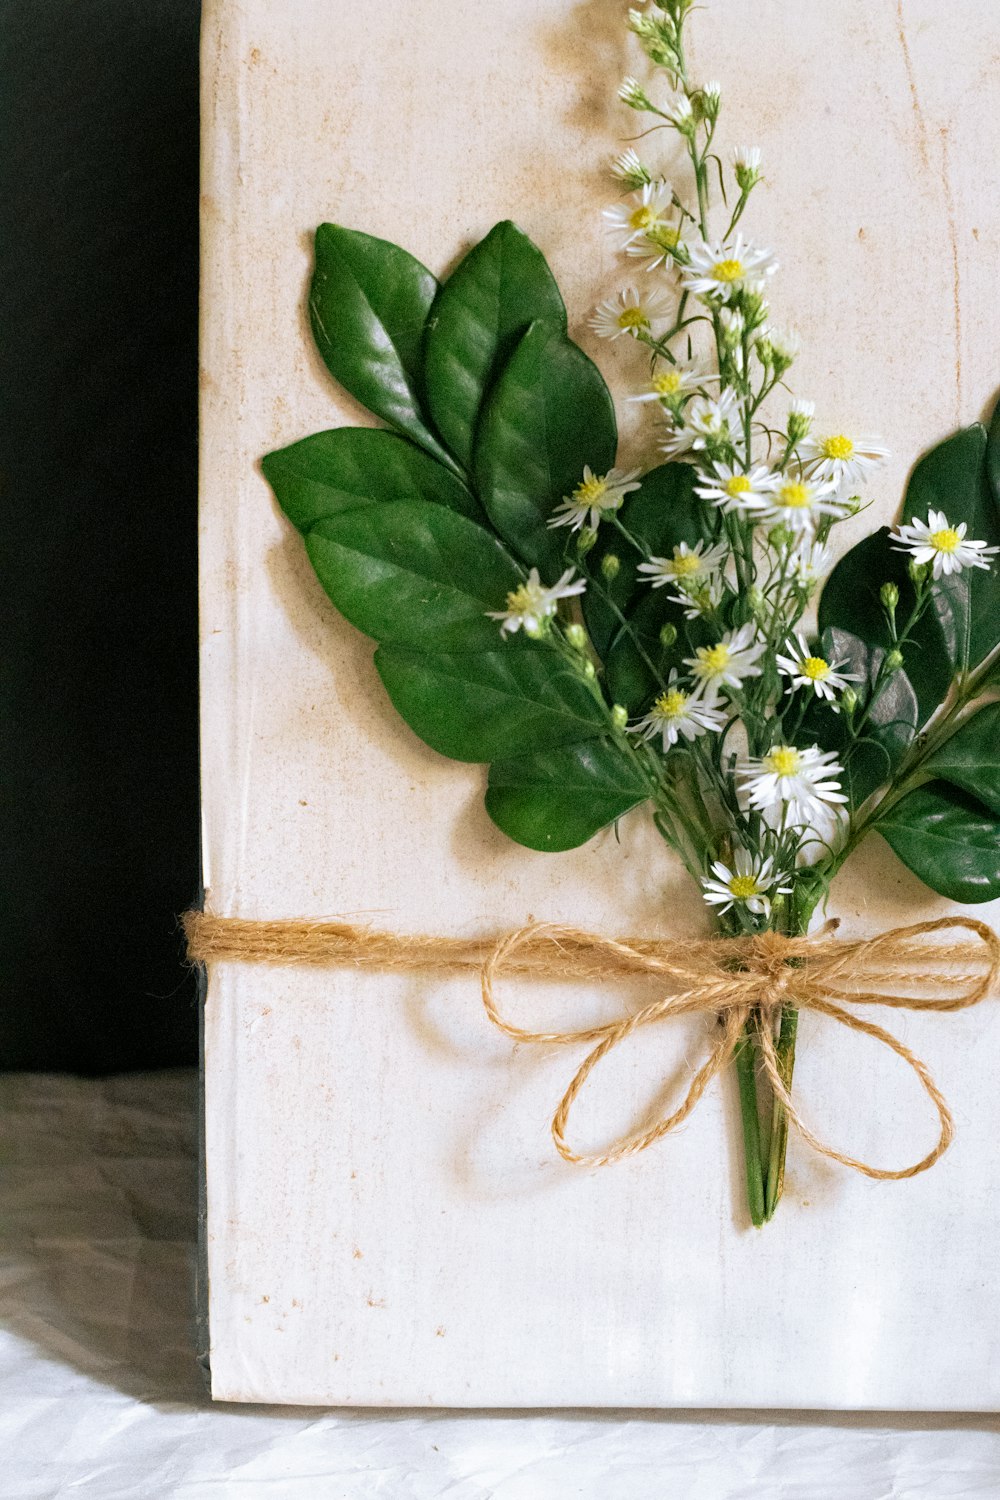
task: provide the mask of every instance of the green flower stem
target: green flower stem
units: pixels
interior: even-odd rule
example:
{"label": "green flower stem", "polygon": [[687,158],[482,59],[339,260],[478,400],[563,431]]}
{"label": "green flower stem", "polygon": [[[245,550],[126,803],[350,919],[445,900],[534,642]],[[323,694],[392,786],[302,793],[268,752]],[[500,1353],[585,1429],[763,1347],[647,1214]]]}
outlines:
{"label": "green flower stem", "polygon": [[761,1227],[766,1221],[765,1183],[756,1076],[756,1040],[753,1020],[747,1022],[736,1048],[734,1058],[738,1078],[743,1138],[748,1210],[754,1227]]}
{"label": "green flower stem", "polygon": [[[773,1098],[768,1163],[765,1181],[765,1222],[773,1217],[782,1193],[788,1137],[788,1119],[785,1105],[779,1098]],[[785,1007],[782,1011],[779,1034],[775,1049],[779,1075],[786,1089],[790,1090],[794,1066],[798,1016],[798,1010],[792,1007]]]}

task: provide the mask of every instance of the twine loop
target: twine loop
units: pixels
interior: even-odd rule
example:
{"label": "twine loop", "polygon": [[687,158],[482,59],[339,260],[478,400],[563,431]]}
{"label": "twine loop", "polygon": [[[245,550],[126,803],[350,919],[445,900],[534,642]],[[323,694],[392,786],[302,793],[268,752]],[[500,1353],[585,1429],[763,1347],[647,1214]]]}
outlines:
{"label": "twine loop", "polygon": [[[642,1152],[687,1120],[711,1082],[752,1034],[773,1095],[784,1104],[789,1122],[818,1154],[876,1180],[903,1180],[927,1170],[942,1156],[954,1137],[954,1117],[924,1062],[893,1033],[854,1012],[855,1005],[944,1013],[972,1007],[996,989],[1000,976],[1000,939],[984,922],[960,915],[896,928],[870,938],[846,941],[834,939],[835,921],[813,937],[788,937],[774,932],[694,941],[607,938],[562,924],[531,923],[489,944],[451,938],[398,935],[338,922],[256,922],[192,911],[183,919],[191,960],[351,966],[403,972],[426,970],[479,971],[483,1005],[491,1024],[517,1043],[551,1046],[592,1044],[555,1109],[551,1127],[555,1147],[566,1162],[601,1168]],[[805,1124],[780,1072],[774,1032],[785,1007],[815,1012],[886,1046],[912,1069],[936,1109],[940,1128],[936,1145],[918,1161],[900,1170],[876,1167],[827,1145]],[[707,1016],[719,1023],[678,1107],[620,1138],[601,1154],[575,1152],[567,1139],[570,1113],[585,1084],[607,1055],[641,1029],[687,1015]],[[619,1019],[577,1029],[535,1031],[516,1025],[500,1011],[494,990],[501,975],[598,983],[645,976],[658,981],[665,993]]]}

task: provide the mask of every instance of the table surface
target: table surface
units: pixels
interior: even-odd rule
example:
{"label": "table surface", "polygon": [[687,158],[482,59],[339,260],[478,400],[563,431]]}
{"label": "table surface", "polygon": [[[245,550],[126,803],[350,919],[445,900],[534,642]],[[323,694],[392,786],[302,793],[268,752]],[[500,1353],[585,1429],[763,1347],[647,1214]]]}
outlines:
{"label": "table surface", "polygon": [[84,1080],[48,1074],[0,1077],[0,1227],[0,1446],[5,1500],[151,1500],[335,1500],[386,1496],[404,1500],[660,1500],[666,1492],[680,1500],[953,1500],[985,1500],[1000,1493],[1000,1418],[707,1412],[533,1413],[382,1412],[214,1405],[207,1399],[195,1357],[193,1322],[197,1173],[197,1079],[187,1071]]}

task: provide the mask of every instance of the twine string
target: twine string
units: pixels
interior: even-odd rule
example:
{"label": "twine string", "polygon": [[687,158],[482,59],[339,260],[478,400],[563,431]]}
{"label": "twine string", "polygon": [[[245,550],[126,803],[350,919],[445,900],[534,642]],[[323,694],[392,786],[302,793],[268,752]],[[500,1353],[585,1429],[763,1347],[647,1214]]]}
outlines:
{"label": "twine string", "polygon": [[[190,911],[184,919],[189,958],[199,962],[235,961],[281,965],[342,966],[401,972],[479,970],[483,1005],[490,1022],[514,1042],[547,1046],[594,1044],[575,1072],[553,1115],[551,1130],[557,1151],[566,1161],[590,1167],[608,1166],[643,1151],[686,1121],[715,1077],[727,1067],[749,1026],[756,1038],[762,1070],[792,1125],[817,1153],[875,1180],[903,1180],[930,1169],[952,1142],[955,1126],[949,1107],[925,1063],[893,1033],[853,1012],[858,1005],[948,1013],[976,1005],[996,989],[1000,978],[1000,938],[984,923],[966,916],[947,917],[893,929],[873,937],[845,942],[831,937],[834,922],[814,937],[791,937],[769,932],[744,937],[685,941],[607,938],[563,924],[531,923],[493,942],[395,934],[346,923],[302,921],[253,921]],[[775,1044],[777,1020],[786,1006],[823,1015],[886,1046],[911,1068],[936,1109],[940,1128],[936,1145],[918,1161],[898,1171],[874,1166],[824,1143],[803,1120],[780,1071]],[[597,1154],[578,1153],[568,1142],[569,1115],[588,1080],[607,1055],[641,1029],[686,1015],[708,1016],[718,1022],[706,1056],[691,1077],[681,1104]],[[508,1020],[496,1003],[495,982],[509,975],[546,980],[605,982],[643,976],[666,982],[670,991],[620,1019],[581,1028],[533,1031]],[[935,991],[928,995],[896,992],[898,986]],[[949,941],[925,941],[947,932]]]}

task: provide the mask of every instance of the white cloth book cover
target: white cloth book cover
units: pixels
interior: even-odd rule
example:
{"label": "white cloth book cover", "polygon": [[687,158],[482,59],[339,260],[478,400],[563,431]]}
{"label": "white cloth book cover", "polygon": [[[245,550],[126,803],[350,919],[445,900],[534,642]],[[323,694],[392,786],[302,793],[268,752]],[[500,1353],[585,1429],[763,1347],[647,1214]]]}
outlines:
{"label": "white cloth book cover", "polygon": [[[485,1022],[475,977],[433,978],[215,963],[209,973],[204,1024],[207,1302],[212,1395],[223,1400],[365,1405],[989,1409],[1000,1400],[1000,1289],[995,1272],[1000,1196],[999,1011],[894,1018],[898,1034],[927,1061],[957,1114],[958,1140],[935,1169],[905,1183],[874,1183],[819,1158],[792,1135],[785,1196],[775,1220],[758,1232],[745,1220],[736,1083],[717,1082],[683,1130],[635,1158],[601,1170],[577,1169],[554,1156],[547,1123],[575,1063],[569,1050],[517,1049]],[[642,65],[623,32],[624,6],[573,0],[393,0],[353,7],[313,0],[210,0],[203,21],[202,668],[205,883],[210,911],[250,918],[347,916],[397,931],[490,936],[536,917],[612,933],[701,936],[708,928],[700,895],[641,816],[570,854],[531,853],[504,838],[483,811],[484,768],[449,762],[421,744],[392,709],[372,666],[372,646],[331,607],[259,471],[262,454],[324,428],[370,420],[330,378],[312,345],[305,308],[314,227],[329,220],[398,242],[440,275],[499,218],[513,218],[545,252],[567,301],[571,333],[598,361],[618,400],[624,461],[652,462],[649,423],[623,400],[636,376],[636,350],[595,340],[585,323],[593,304],[629,279],[601,227],[609,155],[636,126],[613,96],[617,79]],[[780,252],[779,317],[803,334],[795,388],[837,419],[883,435],[894,454],[872,488],[876,521],[894,518],[908,469],[921,451],[986,410],[996,387],[1000,207],[991,177],[1000,149],[996,14],[988,0],[800,3],[718,0],[695,16],[693,68],[723,81],[726,143],[762,146],[768,182],[753,204],[753,234]],[[914,1079],[889,1052],[818,1018],[804,1018],[796,1084],[806,1116],[836,1145],[900,1166],[932,1145],[934,1120]],[[709,1022],[690,1019],[611,1059],[576,1128],[591,1147],[628,1128],[700,1052]],[[874,836],[834,887],[830,907],[849,936],[948,912]],[[627,994],[512,985],[504,1000],[526,1025],[620,1014]]]}

